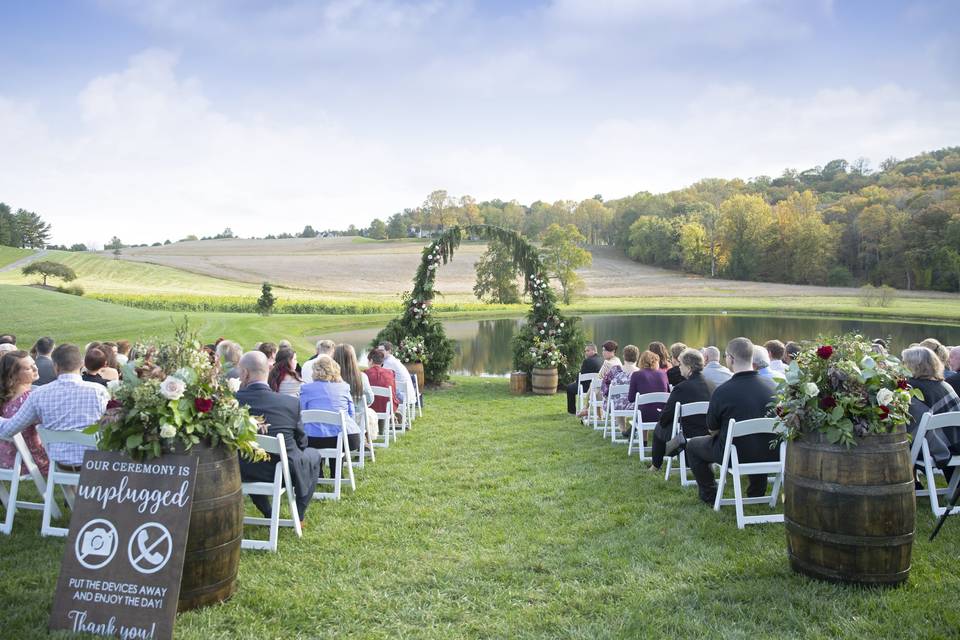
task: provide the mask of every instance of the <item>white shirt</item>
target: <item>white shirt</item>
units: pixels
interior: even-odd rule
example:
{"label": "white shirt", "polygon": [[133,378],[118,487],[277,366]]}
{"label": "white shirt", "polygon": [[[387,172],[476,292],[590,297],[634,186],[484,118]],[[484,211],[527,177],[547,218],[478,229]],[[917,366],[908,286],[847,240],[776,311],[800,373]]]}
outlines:
{"label": "white shirt", "polygon": [[397,383],[397,391],[399,399],[403,402],[408,396],[408,390],[412,389],[412,380],[409,372],[406,368],[396,357],[391,354],[387,354],[384,360],[383,367],[390,370],[394,371]]}
{"label": "white shirt", "polygon": [[301,365],[301,378],[304,384],[308,384],[313,382],[313,366],[315,362],[318,358],[318,356],[314,357]]}
{"label": "white shirt", "polygon": [[778,359],[772,359],[769,365],[769,369],[773,372],[785,373],[786,367],[782,361]]}

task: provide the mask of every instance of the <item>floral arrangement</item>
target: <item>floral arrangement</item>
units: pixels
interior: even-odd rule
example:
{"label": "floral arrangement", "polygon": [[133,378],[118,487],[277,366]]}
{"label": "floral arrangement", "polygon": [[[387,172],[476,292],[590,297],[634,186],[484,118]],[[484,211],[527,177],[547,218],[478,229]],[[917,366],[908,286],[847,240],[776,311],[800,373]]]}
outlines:
{"label": "floral arrangement", "polygon": [[395,355],[401,362],[408,363],[419,362],[424,364],[427,360],[427,350],[424,340],[420,337],[407,337],[402,340],[395,350]]}
{"label": "floral arrangement", "polygon": [[876,351],[872,345],[859,335],[847,335],[806,345],[786,370],[786,381],[781,383],[776,402],[776,412],[785,425],[787,439],[795,439],[805,432],[816,430],[825,433],[829,442],[856,445],[856,438],[873,433],[888,433],[910,421],[909,406],[912,397],[921,397],[921,392],[907,384],[909,372],[896,358]]}
{"label": "floral arrangement", "polygon": [[430,314],[430,309],[431,303],[427,300],[422,300],[410,297],[410,299],[405,301],[406,305],[406,314],[414,324],[425,324]]}
{"label": "floral arrangement", "polygon": [[548,369],[566,365],[567,361],[566,357],[557,345],[552,339],[543,339],[539,337],[534,337],[533,344],[529,349],[532,365],[537,368]]}
{"label": "floral arrangement", "polygon": [[266,459],[266,453],[255,443],[260,424],[233,396],[239,387],[239,379],[222,380],[218,369],[210,360],[199,341],[184,327],[178,327],[174,341],[137,345],[133,351],[143,355],[125,365],[123,380],[111,382],[108,388],[111,397],[104,415],[98,423],[86,429],[86,433],[99,433],[99,448],[105,450],[124,451],[137,460],[153,458],[174,451],[178,444],[184,451],[201,442],[214,446],[222,445],[239,452],[244,457],[251,460]]}

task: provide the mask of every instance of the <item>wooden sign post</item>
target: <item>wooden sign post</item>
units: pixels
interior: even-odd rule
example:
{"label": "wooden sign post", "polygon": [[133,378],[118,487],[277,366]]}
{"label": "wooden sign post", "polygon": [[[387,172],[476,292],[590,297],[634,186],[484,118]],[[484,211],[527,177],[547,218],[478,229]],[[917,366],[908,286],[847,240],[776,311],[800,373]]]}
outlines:
{"label": "wooden sign post", "polygon": [[196,456],[168,456],[138,463],[125,454],[90,450],[85,454],[49,625],[49,629],[118,637],[131,640],[172,638],[190,519],[197,464]]}

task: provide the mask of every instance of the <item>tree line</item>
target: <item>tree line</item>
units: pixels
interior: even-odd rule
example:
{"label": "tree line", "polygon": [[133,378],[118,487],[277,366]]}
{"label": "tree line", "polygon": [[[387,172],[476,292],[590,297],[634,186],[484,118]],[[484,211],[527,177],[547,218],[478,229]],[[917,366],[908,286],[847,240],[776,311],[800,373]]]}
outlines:
{"label": "tree line", "polygon": [[455,198],[440,190],[432,192],[420,206],[393,214],[386,221],[375,219],[362,235],[380,239],[428,235],[455,224],[492,224],[519,231],[533,240],[543,240],[552,225],[573,225],[588,245],[614,245],[638,262],[714,277],[834,286],[889,285],[897,288],[960,291],[960,146],[923,154],[901,161],[889,157],[874,171],[863,157],[851,163],[841,159],[802,171],[787,169],[778,177],[761,176],[750,179],[704,179],[685,188],[661,194],[642,192],[623,198],[605,201],[600,194],[582,201],[535,202],[529,205],[499,200],[479,202],[469,196]]}
{"label": "tree line", "polygon": [[9,205],[0,201],[0,245],[19,248],[41,249],[45,247],[50,235],[51,225],[44,222],[38,214],[21,208],[14,212]]}

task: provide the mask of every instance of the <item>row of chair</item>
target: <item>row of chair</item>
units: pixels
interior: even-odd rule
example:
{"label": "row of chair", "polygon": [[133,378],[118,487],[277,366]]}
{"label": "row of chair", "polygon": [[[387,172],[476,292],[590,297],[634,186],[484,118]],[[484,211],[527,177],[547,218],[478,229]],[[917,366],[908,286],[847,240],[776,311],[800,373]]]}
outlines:
{"label": "row of chair", "polygon": [[[368,446],[362,436],[359,451],[350,451],[347,433],[348,418],[345,411],[305,410],[301,412],[301,422],[339,425],[337,442],[334,447],[318,450],[322,458],[339,460],[334,478],[318,478],[318,485],[331,487],[331,491],[316,491],[313,497],[318,500],[340,500],[345,481],[353,491],[356,487],[354,468],[364,468],[367,461],[375,462],[375,448],[385,448],[397,440],[397,434],[409,431],[416,417],[422,416],[422,405],[415,377],[399,412],[394,411],[391,389],[382,387],[373,387],[374,396],[386,399],[385,411],[377,413],[377,418],[385,423],[384,432]],[[62,470],[51,462],[46,479],[40,472],[22,437],[18,434],[11,439],[17,449],[13,469],[0,469],[0,499],[6,510],[0,533],[11,534],[15,515],[18,509],[42,510],[41,536],[66,536],[69,529],[52,525],[52,521],[62,516],[55,498],[55,487],[59,484],[67,506],[73,507],[76,487],[79,482],[79,472]],[[268,540],[243,538],[241,548],[277,551],[280,526],[291,527],[299,538],[303,536],[283,436],[278,436],[257,435],[257,442],[264,451],[279,458],[273,482],[242,482],[243,495],[269,495],[273,507],[270,518],[248,516],[244,518],[244,524],[270,527]],[[98,436],[77,431],[55,431],[39,428],[38,432],[45,449],[56,443],[67,443],[96,448]],[[19,499],[21,483],[32,481],[43,498],[41,504]],[[366,411],[359,409],[356,414],[362,434],[366,432]],[[280,518],[281,501],[285,495],[290,513],[290,518]],[[394,418],[397,413],[402,417],[399,422]]]}

